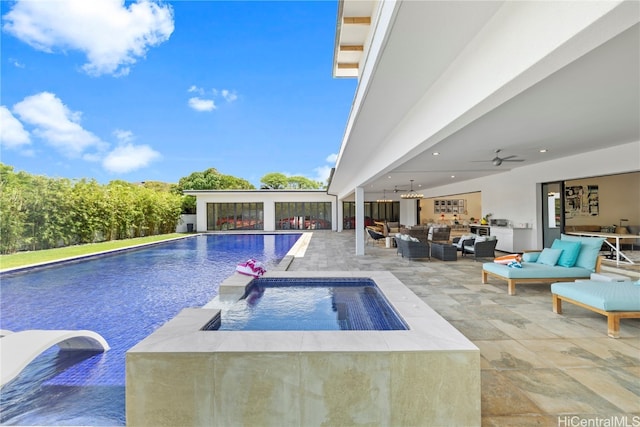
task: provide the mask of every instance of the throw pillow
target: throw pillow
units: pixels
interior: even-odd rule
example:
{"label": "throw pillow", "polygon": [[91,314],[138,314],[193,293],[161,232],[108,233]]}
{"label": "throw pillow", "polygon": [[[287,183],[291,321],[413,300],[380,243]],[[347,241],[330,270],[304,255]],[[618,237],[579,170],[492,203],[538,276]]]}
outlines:
{"label": "throw pillow", "polygon": [[600,250],[605,239],[604,238],[588,237],[577,236],[561,234],[561,240],[574,241],[579,241],[581,244],[580,252],[576,261],[575,266],[587,269],[594,272]]}
{"label": "throw pillow", "polygon": [[580,252],[581,247],[581,243],[576,241],[571,241],[555,239],[551,247],[553,249],[562,249],[562,253],[557,261],[557,265],[565,267],[572,267],[575,265]]}
{"label": "throw pillow", "polygon": [[522,254],[522,261],[525,262],[529,262],[533,263],[537,262],[538,258],[539,258],[540,252],[527,252]]}
{"label": "throw pillow", "polygon": [[461,248],[464,241],[466,240],[473,239],[475,235],[464,235],[460,237],[460,238],[455,244],[455,245],[457,248]]}
{"label": "throw pillow", "polygon": [[558,249],[544,248],[540,254],[536,262],[540,264],[543,264],[551,266],[555,266],[563,251],[562,249]]}
{"label": "throw pillow", "polygon": [[479,236],[475,239],[475,243],[482,242],[484,242],[488,240],[487,236]]}

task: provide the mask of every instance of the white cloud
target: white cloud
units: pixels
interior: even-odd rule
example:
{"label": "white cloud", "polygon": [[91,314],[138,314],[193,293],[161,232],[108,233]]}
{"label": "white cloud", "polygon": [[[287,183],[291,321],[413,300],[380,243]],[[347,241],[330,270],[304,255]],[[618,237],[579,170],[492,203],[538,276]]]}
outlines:
{"label": "white cloud", "polygon": [[332,167],[328,166],[321,166],[314,169],[316,176],[313,180],[323,182],[321,183],[326,183],[330,175]]}
{"label": "white cloud", "polygon": [[160,158],[160,154],[147,145],[140,145],[136,146],[132,144],[129,143],[118,146],[104,158],[102,164],[105,170],[114,173],[127,173],[147,166],[152,162]]}
{"label": "white cloud", "polygon": [[133,141],[134,140],[134,136],[132,132],[127,130],[116,129],[113,133],[120,143],[129,143]]}
{"label": "white cloud", "polygon": [[192,85],[188,90],[189,93],[196,93],[202,96],[205,92],[204,89],[198,87],[194,85]]}
{"label": "white cloud", "polygon": [[140,0],[125,7],[124,0],[49,0],[43,1],[17,0],[9,12],[4,15],[4,30],[36,49],[47,52],[77,50],[85,53],[88,61],[82,68],[90,75],[112,74],[117,75],[125,75],[129,73],[131,65],[146,54],[147,50],[168,40],[174,29],[173,11],[169,5],[157,3],[152,0]]}
{"label": "white cloud", "polygon": [[338,154],[332,153],[325,159],[327,163],[330,163],[335,165],[336,160],[337,162]]}
{"label": "white cloud", "polygon": [[43,92],[28,97],[13,106],[13,110],[22,121],[34,126],[33,134],[41,138],[48,144],[54,147],[64,155],[70,157],[78,157],[86,150],[90,148],[103,148],[105,143],[92,133],[82,128],[80,124],[81,113],[69,110],[56,95],[48,92]]}
{"label": "white cloud", "polygon": [[18,59],[13,58],[9,58],[9,62],[17,68],[25,68],[25,65],[17,60]]}
{"label": "white cloud", "polygon": [[238,97],[237,94],[226,89],[223,89],[221,92],[223,98],[228,102],[232,102],[236,100],[237,100]]}
{"label": "white cloud", "polygon": [[189,98],[188,104],[191,108],[197,111],[211,111],[217,109],[216,98],[220,98],[220,97],[229,103],[233,102],[238,99],[237,92],[226,89],[219,90],[215,88],[210,89],[211,97],[207,98],[205,97],[206,91],[202,88],[192,84],[187,91],[190,93],[195,93],[200,96]]}
{"label": "white cloud", "polygon": [[204,99],[197,97],[193,97],[189,99],[188,104],[191,108],[197,111],[211,111],[217,108],[213,100],[208,99]]}
{"label": "white cloud", "polygon": [[0,106],[0,144],[3,148],[14,149],[31,143],[29,132],[25,130],[22,123],[17,119],[13,115],[6,106]]}

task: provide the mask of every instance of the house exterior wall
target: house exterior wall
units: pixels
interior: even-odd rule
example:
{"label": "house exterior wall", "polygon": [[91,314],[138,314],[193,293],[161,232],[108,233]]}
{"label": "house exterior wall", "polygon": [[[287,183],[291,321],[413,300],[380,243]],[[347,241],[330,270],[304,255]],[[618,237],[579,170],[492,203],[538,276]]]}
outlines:
{"label": "house exterior wall", "polygon": [[336,231],[337,224],[336,197],[328,195],[324,190],[314,191],[289,191],[267,190],[193,190],[183,192],[186,194],[195,196],[197,200],[196,205],[197,210],[195,230],[199,232],[207,232],[207,203],[263,203],[263,211],[264,231],[276,231],[275,203],[280,202],[330,202],[332,207],[331,212],[332,230]]}

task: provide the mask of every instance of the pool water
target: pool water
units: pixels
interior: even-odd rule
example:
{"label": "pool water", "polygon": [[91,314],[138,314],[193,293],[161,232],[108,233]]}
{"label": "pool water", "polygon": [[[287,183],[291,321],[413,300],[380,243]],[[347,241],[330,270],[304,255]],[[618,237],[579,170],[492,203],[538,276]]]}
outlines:
{"label": "pool water", "polygon": [[403,330],[408,329],[406,325],[381,293],[373,280],[364,278],[306,278],[302,279],[260,278],[252,281],[245,296],[228,310],[224,310],[218,321],[212,323],[207,329],[218,330]]}
{"label": "pool water", "polygon": [[0,329],[7,329],[15,332],[28,329],[87,329],[97,332],[105,338],[112,349],[104,353],[76,352],[58,352],[57,345],[37,358],[13,381],[2,388],[0,395],[0,422],[5,425],[125,425],[125,352],[186,307],[201,307],[217,295],[219,284],[233,273],[237,264],[252,257],[264,263],[268,271],[282,259],[300,236],[296,234],[274,235],[202,235],[125,252],[23,273],[4,274],[0,283]]}

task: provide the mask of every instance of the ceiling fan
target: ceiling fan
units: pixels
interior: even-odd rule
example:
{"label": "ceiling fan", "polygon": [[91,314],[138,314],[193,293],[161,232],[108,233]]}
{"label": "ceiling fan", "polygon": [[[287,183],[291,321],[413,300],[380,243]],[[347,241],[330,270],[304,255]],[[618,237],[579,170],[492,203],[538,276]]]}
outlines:
{"label": "ceiling fan", "polygon": [[407,189],[403,188],[398,188],[398,186],[394,186],[393,192],[396,193],[398,193],[400,191],[404,191]]}
{"label": "ceiling fan", "polygon": [[521,162],[525,160],[523,159],[515,159],[516,155],[512,155],[504,157],[500,157],[499,154],[501,151],[501,149],[496,149],[495,151],[496,155],[493,159],[489,160],[477,160],[473,162],[491,162],[495,166],[499,166],[504,162]]}

